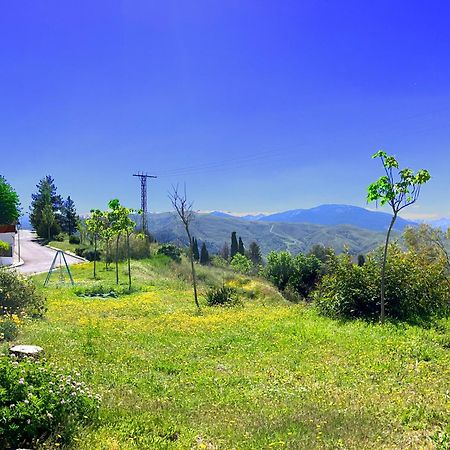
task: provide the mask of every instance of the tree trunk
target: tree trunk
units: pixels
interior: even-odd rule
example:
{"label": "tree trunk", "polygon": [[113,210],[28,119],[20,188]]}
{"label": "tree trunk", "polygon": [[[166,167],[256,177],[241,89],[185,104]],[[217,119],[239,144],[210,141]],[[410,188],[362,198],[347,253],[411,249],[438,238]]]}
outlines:
{"label": "tree trunk", "polygon": [[116,250],[115,259],[116,277],[116,283],[118,286],[119,282],[119,277],[118,260],[118,256],[119,240],[120,236],[118,235],[116,239]]}
{"label": "tree trunk", "polygon": [[96,279],[96,269],[97,251],[97,239],[95,235],[94,238],[94,279]]}
{"label": "tree trunk", "polygon": [[128,277],[129,287],[129,291],[131,291],[132,280],[131,279],[131,272],[130,253],[130,249],[129,238],[129,234],[127,234],[127,251],[128,269]]}
{"label": "tree trunk", "polygon": [[397,217],[397,213],[394,213],[387,233],[384,250],[381,275],[381,301],[380,322],[383,324],[385,320],[385,278],[387,258],[389,241],[391,232]]}
{"label": "tree trunk", "polygon": [[198,301],[197,290],[197,285],[196,274],[194,265],[193,252],[193,241],[191,237],[190,233],[187,227],[186,228],[187,234],[189,239],[190,247],[189,255],[190,259],[192,275],[193,282],[194,296],[195,303],[198,309],[200,309],[200,306]]}

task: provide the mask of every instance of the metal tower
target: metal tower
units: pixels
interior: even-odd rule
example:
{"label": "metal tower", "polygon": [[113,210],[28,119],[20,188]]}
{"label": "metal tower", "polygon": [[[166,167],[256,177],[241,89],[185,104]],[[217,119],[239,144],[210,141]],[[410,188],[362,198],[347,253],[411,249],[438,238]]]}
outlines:
{"label": "metal tower", "polygon": [[141,200],[142,222],[142,232],[146,235],[148,235],[147,214],[147,178],[158,178],[155,176],[149,174],[141,172],[132,175],[140,178],[141,186]]}

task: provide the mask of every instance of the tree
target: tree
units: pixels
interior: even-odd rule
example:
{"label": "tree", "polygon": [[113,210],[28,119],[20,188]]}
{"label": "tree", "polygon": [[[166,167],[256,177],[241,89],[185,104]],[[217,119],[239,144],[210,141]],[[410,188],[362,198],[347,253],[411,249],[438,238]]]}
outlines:
{"label": "tree", "polygon": [[45,203],[41,212],[41,223],[40,225],[41,229],[46,229],[47,231],[47,236],[48,241],[50,241],[52,236],[51,232],[52,228],[54,228],[56,224],[56,220],[55,215],[51,206],[49,203]]}
{"label": "tree", "polygon": [[105,213],[98,209],[96,210],[91,210],[91,216],[86,220],[86,224],[88,231],[92,234],[94,242],[94,267],[93,272],[94,280],[96,277],[96,263],[98,254],[97,251],[97,244],[105,227]]}
{"label": "tree", "polygon": [[220,256],[226,261],[228,261],[230,257],[230,248],[227,242],[225,242],[220,252]]}
{"label": "tree", "polygon": [[238,252],[238,243],[235,230],[233,231],[231,235],[231,241],[230,258],[232,259]]}
{"label": "tree", "polygon": [[193,238],[193,257],[196,262],[197,262],[200,260],[200,256],[197,239],[194,236]]}
{"label": "tree", "polygon": [[381,150],[373,155],[373,158],[380,158],[386,175],[381,176],[377,181],[369,185],[367,198],[368,202],[374,201],[382,206],[387,204],[391,207],[392,213],[392,218],[388,228],[385,243],[382,263],[381,284],[381,296],[380,319],[381,323],[384,323],[385,317],[385,293],[386,265],[390,236],[396,220],[400,211],[415,203],[419,196],[422,185],[429,181],[430,175],[426,169],[420,169],[416,174],[409,168],[399,170],[399,164],[395,157],[389,155],[385,152]]}
{"label": "tree", "polygon": [[[57,194],[57,190],[53,178],[49,175],[40,180],[36,186],[38,191],[32,195],[32,201],[30,207],[30,222],[39,237],[48,237],[48,230],[47,223],[43,223],[43,214],[44,208],[47,204],[51,207],[55,219],[50,228],[50,235],[51,237],[59,233],[61,229],[60,226],[61,217],[60,213],[62,206],[62,198]],[[50,216],[47,209],[47,220]]]}
{"label": "tree", "polygon": [[263,260],[260,248],[257,242],[254,241],[250,243],[248,252],[247,253],[248,258],[251,260],[254,266],[258,266],[262,264]]}
{"label": "tree", "polygon": [[357,258],[357,264],[360,268],[361,267],[365,264],[365,256],[363,254],[359,254]]}
{"label": "tree", "polygon": [[447,250],[450,239],[450,228],[445,232],[438,228],[434,228],[427,224],[422,224],[417,227],[407,227],[403,234],[404,241],[408,250],[414,252],[428,264],[444,259],[448,270],[450,270],[450,257]]}
{"label": "tree", "polygon": [[330,249],[321,244],[314,244],[311,248],[308,253],[308,255],[313,255],[317,257],[321,262],[325,263],[327,260],[330,253]]}
{"label": "tree", "polygon": [[3,176],[0,175],[0,224],[15,224],[18,220],[20,216],[20,201],[18,195],[12,187],[6,180]]}
{"label": "tree", "polygon": [[174,208],[184,226],[188,238],[189,246],[189,257],[191,266],[195,305],[200,309],[197,294],[196,273],[195,271],[193,253],[193,242],[190,230],[191,223],[194,218],[194,213],[192,209],[193,204],[192,202],[188,202],[186,192],[186,187],[184,187],[184,194],[180,194],[177,187],[172,186],[173,192],[168,194]]}
{"label": "tree", "polygon": [[210,261],[209,255],[205,242],[203,242],[201,249],[200,260],[200,264],[204,265],[208,265]]}
{"label": "tree", "polygon": [[77,223],[79,219],[76,210],[75,205],[73,201],[69,195],[66,200],[63,204],[61,212],[62,226],[62,230],[67,233],[71,236],[71,235],[75,234],[77,227]]}
{"label": "tree", "polygon": [[118,266],[119,250],[119,243],[122,232],[121,215],[120,207],[120,203],[118,199],[114,199],[109,201],[108,205],[109,209],[107,213],[107,218],[110,228],[112,237],[114,235],[116,239],[115,256],[115,264],[116,280],[116,284],[119,284],[119,270]]}
{"label": "tree", "polygon": [[245,249],[244,244],[241,237],[239,237],[238,249],[238,253],[240,253],[240,254],[245,256]]}

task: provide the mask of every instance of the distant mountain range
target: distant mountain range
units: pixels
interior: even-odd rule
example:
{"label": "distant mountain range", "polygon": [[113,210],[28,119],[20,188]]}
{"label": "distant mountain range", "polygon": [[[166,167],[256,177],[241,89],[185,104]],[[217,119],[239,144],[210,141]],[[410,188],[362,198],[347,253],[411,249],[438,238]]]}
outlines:
{"label": "distant mountain range", "polygon": [[[388,228],[391,218],[390,214],[378,211],[372,211],[364,208],[348,205],[329,204],[307,209],[298,209],[266,215],[249,215],[238,218],[245,220],[262,222],[283,223],[305,223],[331,226],[338,225],[348,225],[373,231],[383,231]],[[396,222],[394,228],[399,231],[403,230],[406,226],[416,226],[416,222],[406,220],[399,217]],[[218,217],[238,217],[220,211],[216,211],[209,214]]]}
{"label": "distant mountain range", "polygon": [[[200,243],[205,242],[209,251],[213,253],[217,252],[221,249],[225,242],[229,244],[232,231],[236,231],[237,235],[241,236],[246,247],[254,240],[260,245],[262,253],[265,255],[272,250],[288,250],[294,254],[307,251],[315,244],[321,244],[334,248],[339,254],[346,246],[352,254],[367,253],[382,243],[385,236],[384,232],[377,232],[348,225],[337,225],[329,226],[316,224],[300,223],[269,222],[257,220],[249,220],[221,214],[196,214],[195,219],[192,224],[192,233]],[[182,245],[188,245],[185,231],[175,213],[162,213],[160,214],[151,214],[148,221],[150,233],[160,242],[171,242]]]}

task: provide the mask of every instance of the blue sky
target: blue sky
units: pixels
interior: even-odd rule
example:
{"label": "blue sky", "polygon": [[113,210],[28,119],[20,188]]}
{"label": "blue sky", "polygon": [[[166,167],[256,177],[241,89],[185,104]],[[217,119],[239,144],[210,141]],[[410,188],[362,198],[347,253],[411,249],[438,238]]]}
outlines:
{"label": "blue sky", "polygon": [[77,1],[4,2],[0,19],[0,171],[17,189],[26,207],[38,178],[52,174],[62,195],[71,195],[81,212],[104,205],[115,196],[129,206],[139,207],[139,185],[132,172],[142,170],[160,176],[150,183],[149,200],[151,210],[170,210],[167,192],[172,184],[185,182],[198,210],[274,211],[315,206],[322,203],[346,203],[365,206],[365,187],[382,173],[378,162],[369,157],[380,148],[396,155],[402,165],[429,168],[433,180],[424,189],[419,203],[408,212],[413,216],[450,216],[450,148],[450,5],[443,1],[244,1]]}

